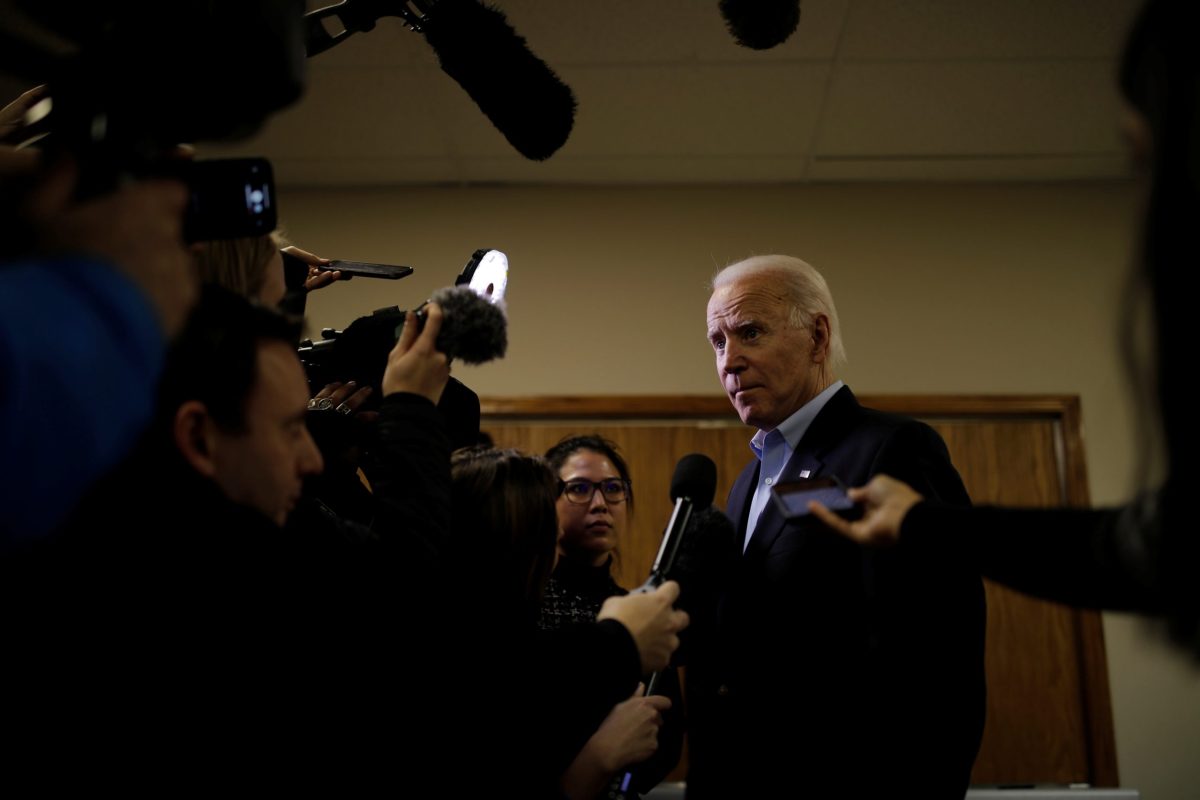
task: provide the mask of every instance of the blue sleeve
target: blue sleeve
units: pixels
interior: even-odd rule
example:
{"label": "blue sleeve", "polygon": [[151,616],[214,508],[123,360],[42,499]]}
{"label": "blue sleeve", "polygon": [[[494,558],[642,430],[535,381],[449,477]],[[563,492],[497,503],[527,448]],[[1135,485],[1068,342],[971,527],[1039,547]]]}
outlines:
{"label": "blue sleeve", "polygon": [[138,287],[106,262],[83,256],[67,256],[16,263],[0,268],[0,374],[4,378],[0,396],[0,449],[7,472],[0,484],[0,547],[10,547],[49,531],[62,521],[90,484],[116,464],[131,447],[151,416],[166,343],[155,310]]}

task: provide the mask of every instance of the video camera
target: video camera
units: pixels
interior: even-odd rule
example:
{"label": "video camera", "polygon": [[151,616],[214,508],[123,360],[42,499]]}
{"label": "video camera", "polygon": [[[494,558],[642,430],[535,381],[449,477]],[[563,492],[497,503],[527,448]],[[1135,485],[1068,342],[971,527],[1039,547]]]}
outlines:
{"label": "video camera", "polygon": [[183,229],[189,241],[259,235],[275,228],[275,195],[270,166],[263,158],[187,162],[174,153],[181,142],[234,140],[254,134],[271,114],[299,99],[304,87],[305,48],[304,3],[299,0],[175,0],[169,3],[114,2],[94,3],[79,0],[0,0],[0,70],[24,82],[49,84],[49,110],[28,132],[45,136],[38,143],[50,160],[67,153],[79,165],[78,197],[104,195],[131,178],[174,177],[188,184],[191,200]]}
{"label": "video camera", "polygon": [[[503,356],[507,347],[506,319],[503,302],[507,285],[508,263],[506,255],[498,250],[483,248],[473,253],[452,287],[439,289],[429,299],[442,307],[443,319],[436,346],[451,359],[458,359],[470,364],[483,363]],[[315,391],[334,381],[354,381],[361,386],[380,387],[389,355],[403,329],[406,311],[391,305],[355,320],[343,330],[324,329],[320,341],[307,340],[300,343],[299,355],[308,375],[310,386]],[[418,324],[424,326],[423,303],[416,311]]]}

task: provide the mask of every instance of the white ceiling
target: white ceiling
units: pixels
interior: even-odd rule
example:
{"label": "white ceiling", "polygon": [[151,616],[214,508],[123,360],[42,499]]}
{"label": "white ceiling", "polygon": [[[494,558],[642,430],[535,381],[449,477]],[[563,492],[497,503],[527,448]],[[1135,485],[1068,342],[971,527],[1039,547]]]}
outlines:
{"label": "white ceiling", "polygon": [[574,91],[579,105],[574,131],[566,145],[546,162],[530,162],[516,153],[455,82],[441,71],[425,40],[391,18],[310,61],[309,92],[296,106],[278,115],[255,139],[232,148],[204,148],[202,155],[259,154],[270,157],[283,186],[343,186],[435,184],[654,184],[893,180],[1051,180],[1125,177],[1129,171],[1117,130],[1119,103],[1114,77],[1125,31],[1139,4],[1138,0],[804,0],[799,31],[770,52],[740,48],[725,29],[715,0],[556,0],[496,0],[513,26]]}

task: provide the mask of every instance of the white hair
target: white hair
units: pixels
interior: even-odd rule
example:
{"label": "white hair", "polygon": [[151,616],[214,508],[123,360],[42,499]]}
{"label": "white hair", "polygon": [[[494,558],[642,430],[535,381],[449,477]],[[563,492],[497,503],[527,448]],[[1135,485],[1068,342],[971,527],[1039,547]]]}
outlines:
{"label": "white hair", "polygon": [[823,313],[828,319],[830,332],[829,355],[831,368],[836,368],[846,361],[837,312],[827,284],[822,275],[811,265],[797,258],[781,255],[763,255],[748,258],[725,267],[713,277],[710,287],[713,291],[748,276],[768,274],[778,277],[778,285],[789,305],[789,322],[794,327],[807,329],[811,327],[816,316]]}

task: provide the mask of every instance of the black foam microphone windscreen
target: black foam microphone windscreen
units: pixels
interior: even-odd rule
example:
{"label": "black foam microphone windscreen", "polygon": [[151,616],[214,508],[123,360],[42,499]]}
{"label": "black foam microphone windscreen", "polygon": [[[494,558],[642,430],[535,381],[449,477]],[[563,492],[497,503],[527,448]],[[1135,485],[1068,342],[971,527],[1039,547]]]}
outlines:
{"label": "black foam microphone windscreen", "polygon": [[507,320],[503,308],[478,294],[466,285],[438,289],[431,295],[430,300],[439,304],[444,314],[436,345],[437,349],[452,359],[457,359],[469,364],[481,364],[504,356],[507,345]]}
{"label": "black foam microphone windscreen", "polygon": [[688,498],[694,508],[701,509],[711,505],[715,494],[717,479],[716,465],[708,456],[696,453],[684,456],[677,464],[672,479],[670,489],[671,499]]}
{"label": "black foam microphone windscreen", "polygon": [[565,143],[572,129],[576,102],[572,92],[545,63],[535,56],[499,10],[474,0],[438,0],[421,21],[421,30],[439,58],[441,68],[466,91],[488,118],[518,152],[531,160],[545,160]]}
{"label": "black foam microphone windscreen", "polygon": [[787,40],[797,28],[800,20],[800,0],[720,0],[719,8],[729,30],[739,45],[758,50],[770,49]]}

